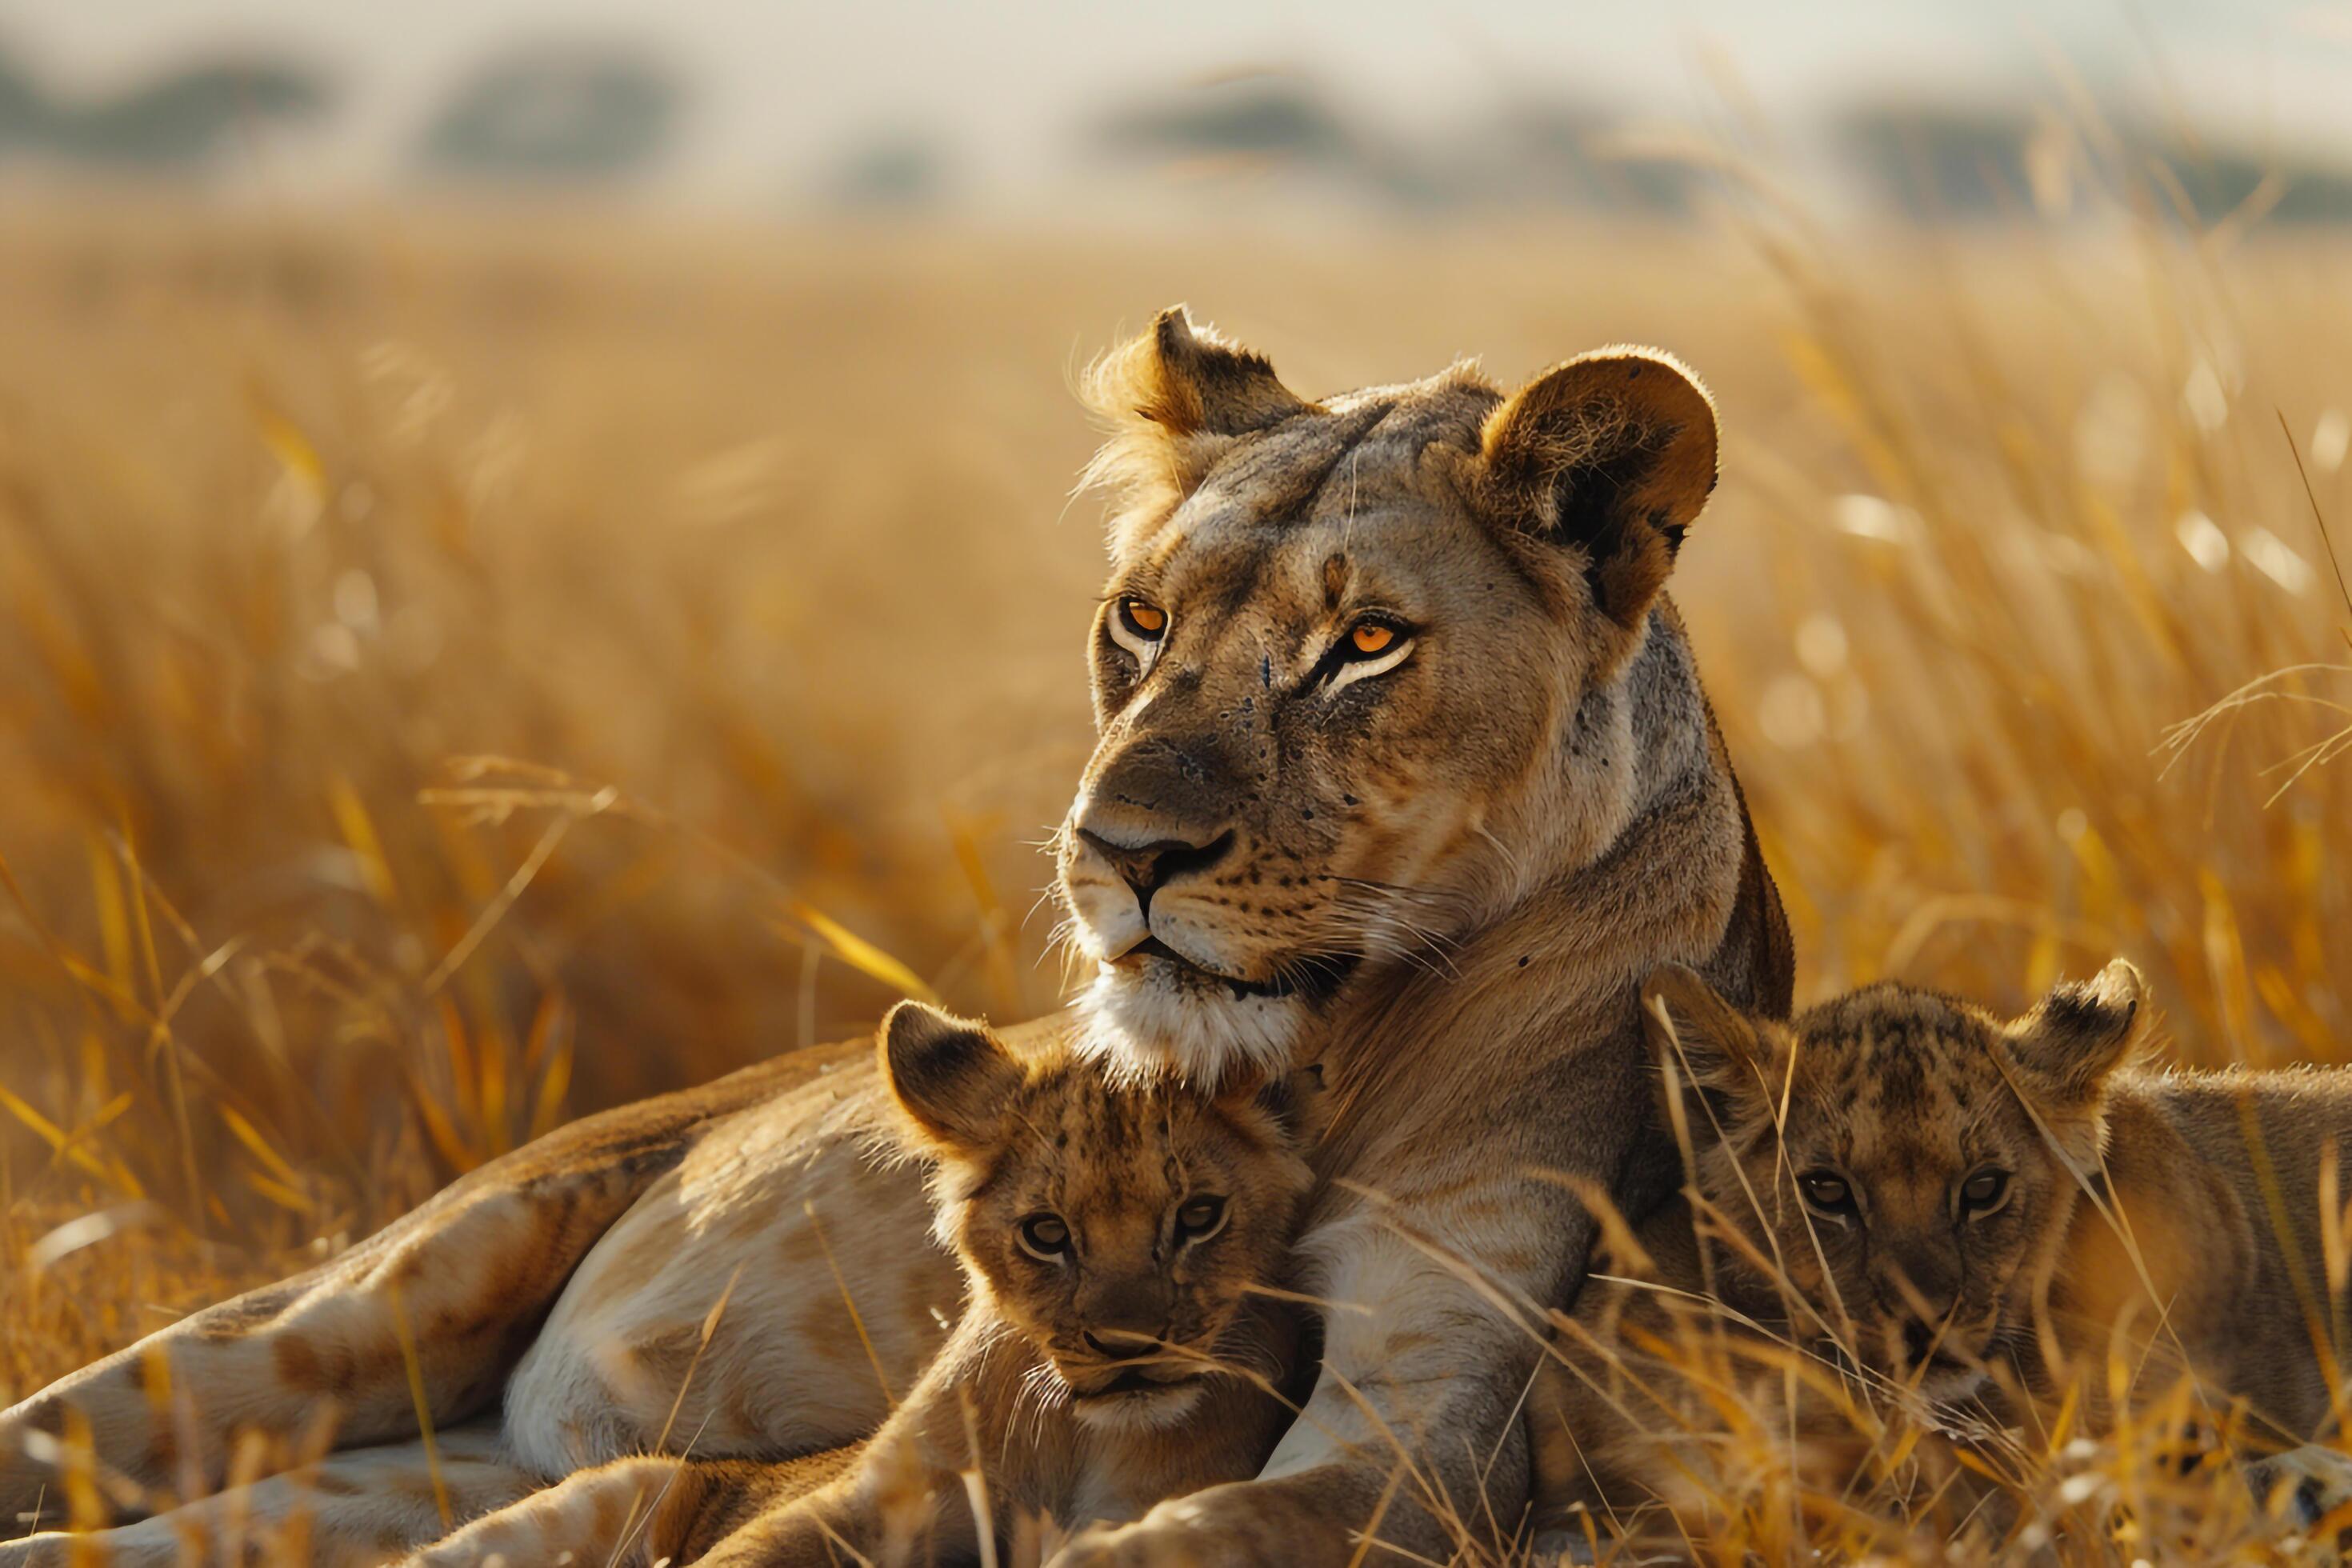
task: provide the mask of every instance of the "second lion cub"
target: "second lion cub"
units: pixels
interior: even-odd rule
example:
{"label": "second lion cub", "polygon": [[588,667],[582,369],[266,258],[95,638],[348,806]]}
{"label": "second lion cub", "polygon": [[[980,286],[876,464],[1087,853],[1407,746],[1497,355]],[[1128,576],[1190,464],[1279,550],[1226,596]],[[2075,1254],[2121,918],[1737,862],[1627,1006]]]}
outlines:
{"label": "second lion cub", "polygon": [[[2311,1310],[2338,1301],[2324,1273],[2323,1188],[2330,1147],[2352,1156],[2352,1070],[2164,1071],[2131,1065],[2148,1013],[2141,975],[2119,960],[2089,983],[2063,984],[2013,1021],[1944,995],[1882,983],[1775,1024],[1737,1011],[1687,969],[1664,969],[1645,986],[1645,1007],[1669,1105],[1691,1134],[1692,1187],[1638,1230],[1640,1281],[1595,1281],[1561,1331],[1530,1417],[1547,1523],[1565,1525],[1577,1504],[1616,1511],[1654,1501],[1702,1509],[1748,1486],[1740,1458],[1799,1439],[1832,1468],[1853,1456],[1853,1401],[1885,1396],[1948,1412],[2080,1381],[2095,1410],[2110,1407],[2117,1368],[2143,1396],[2193,1374],[2218,1409],[2238,1401],[2264,1447],[2291,1447],[2320,1433],[2332,1406]],[[1747,1420],[1763,1445],[1727,1440],[1726,1426]]]}
{"label": "second lion cub", "polygon": [[1292,1415],[1272,1387],[1288,1376],[1295,1349],[1291,1313],[1258,1289],[1283,1279],[1297,1211],[1312,1181],[1305,1155],[1318,1089],[1310,1072],[1213,1097],[1176,1087],[1109,1084],[1096,1064],[1068,1056],[1024,1061],[984,1027],[909,1002],[890,1013],[878,1048],[908,1150],[933,1166],[938,1236],[963,1262],[971,1298],[943,1349],[881,1429],[864,1445],[784,1464],[692,1463],[661,1456],[615,1461],[476,1522],[415,1559],[419,1565],[605,1561],[631,1564],[697,1561],[764,1567],[971,1560],[986,1529],[1020,1555],[1011,1533],[1049,1518],[1064,1528],[1132,1521],[1161,1499],[1255,1474]]}

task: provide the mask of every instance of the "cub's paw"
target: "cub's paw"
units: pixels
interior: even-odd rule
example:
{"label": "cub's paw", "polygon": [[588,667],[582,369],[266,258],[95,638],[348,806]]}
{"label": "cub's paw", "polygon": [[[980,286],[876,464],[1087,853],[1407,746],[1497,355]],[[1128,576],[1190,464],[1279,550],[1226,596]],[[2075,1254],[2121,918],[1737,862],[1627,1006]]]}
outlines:
{"label": "cub's paw", "polygon": [[2352,1542],[2352,1456],[2324,1445],[2310,1444],[2249,1464],[2244,1476],[2260,1506],[2271,1519],[2310,1536],[2315,1548],[2339,1554]]}

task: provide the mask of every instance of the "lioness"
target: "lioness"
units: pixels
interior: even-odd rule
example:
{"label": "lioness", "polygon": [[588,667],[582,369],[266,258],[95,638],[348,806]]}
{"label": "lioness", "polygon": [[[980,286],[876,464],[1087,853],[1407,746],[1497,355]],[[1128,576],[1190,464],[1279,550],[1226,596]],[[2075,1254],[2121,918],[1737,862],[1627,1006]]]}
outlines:
{"label": "lioness", "polygon": [[[1094,474],[1115,491],[1110,578],[1089,639],[1098,739],[1059,839],[1060,891],[1096,981],[1076,1012],[1033,1026],[1123,1070],[1213,1082],[1241,1063],[1321,1059],[1335,1110],[1304,1226],[1302,1289],[1325,1300],[1322,1378],[1261,1477],[1166,1505],[1079,1555],[1345,1564],[1362,1532],[1440,1556],[1458,1534],[1515,1528],[1526,1474],[1517,1412],[1536,1357],[1535,1316],[1580,1279],[1593,1226],[1562,1173],[1639,1212],[1674,1185],[1672,1145],[1650,1133],[1637,988],[1659,963],[1685,962],[1765,1013],[1786,1012],[1793,973],[1785,922],[1675,614],[1661,589],[1716,479],[1715,411],[1695,379],[1663,354],[1611,349],[1566,362],[1507,395],[1469,369],[1312,402],[1175,309],[1089,378],[1111,436]],[[331,1398],[352,1443],[409,1438],[421,1397],[438,1424],[499,1420],[520,1471],[548,1479],[692,1435],[699,1455],[755,1456],[832,1447],[870,1434],[935,1350],[961,1283],[912,1174],[867,1156],[883,1100],[865,1050],[783,1057],[709,1087],[583,1120],[486,1167],[311,1275],[191,1317],[0,1416],[0,1509],[34,1507],[72,1408],[107,1464],[156,1493],[184,1474],[216,1483],[236,1427],[295,1432]],[[141,1364],[165,1362],[184,1420],[150,1407]]]}
{"label": "lioness", "polygon": [[[1261,1290],[1281,1279],[1297,1207],[1311,1183],[1303,1134],[1316,1094],[1310,1073],[1249,1080],[1217,1097],[1160,1085],[1112,1085],[1097,1066],[1068,1056],[1024,1062],[983,1028],[909,1002],[894,1010],[883,1031],[882,1071],[917,1150],[935,1167],[939,1234],[955,1249],[971,1286],[971,1300],[946,1346],[880,1431],[821,1486],[801,1497],[759,1475],[662,1457],[630,1459],[577,1475],[524,1505],[480,1521],[417,1557],[415,1568],[457,1568],[499,1555],[509,1563],[704,1562],[825,1568],[839,1561],[971,1560],[985,1525],[1010,1554],[1022,1530],[1132,1520],[1162,1497],[1254,1475],[1289,1417],[1275,1388],[1294,1360],[1292,1311]],[[744,1515],[771,1489],[787,1500],[747,1521]]]}
{"label": "lioness", "polygon": [[2184,1370],[2200,1381],[2215,1412],[2240,1402],[2273,1447],[2305,1443],[2331,1420],[2330,1341],[2308,1314],[2341,1299],[2326,1277],[2328,1151],[2352,1145],[2352,1069],[2159,1071],[2130,1064],[2147,1016],[2141,975],[2119,959],[2091,982],[2059,985],[2025,1016],[2006,1022],[1969,1003],[1894,984],[1871,986],[1779,1023],[1734,1006],[1687,969],[1662,970],[1644,993],[1663,1078],[1693,1131],[1690,1197],[1660,1208],[1637,1231],[1640,1281],[1595,1283],[1578,1303],[1531,1402],[1542,1519],[1557,1527],[1578,1504],[1622,1515],[1653,1499],[1702,1511],[1750,1492],[1742,1467],[1801,1445],[1801,1468],[1833,1492],[1874,1447],[1870,1406],[1906,1399],[1950,1413],[1981,1400],[2005,1424],[2011,1398],[2077,1390],[2098,1413],[2135,1378],[2143,1395],[2167,1390]]}

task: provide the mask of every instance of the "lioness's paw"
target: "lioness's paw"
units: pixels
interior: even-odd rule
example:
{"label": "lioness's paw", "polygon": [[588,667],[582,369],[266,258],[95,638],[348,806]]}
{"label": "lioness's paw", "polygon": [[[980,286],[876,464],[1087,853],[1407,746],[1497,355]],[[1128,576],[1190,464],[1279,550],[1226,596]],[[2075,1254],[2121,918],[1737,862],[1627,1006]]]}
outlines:
{"label": "lioness's paw", "polygon": [[[0,1568],[63,1568],[78,1560],[73,1552],[78,1542],[89,1543],[91,1536],[77,1536],[62,1531],[46,1531],[10,1540],[0,1545]],[[85,1560],[94,1563],[129,1560],[110,1555],[103,1547],[89,1547]]]}
{"label": "lioness's paw", "polygon": [[1051,1561],[1047,1568],[1252,1568],[1290,1560],[1273,1542],[1244,1540],[1208,1520],[1188,1516],[1164,1502],[1140,1521],[1118,1527],[1093,1527],[1077,1534]]}
{"label": "lioness's paw", "polygon": [[1213,1561],[1194,1554],[1194,1548],[1182,1532],[1142,1523],[1123,1526],[1091,1528],[1074,1537],[1051,1561],[1047,1568],[1185,1568],[1191,1564]]}

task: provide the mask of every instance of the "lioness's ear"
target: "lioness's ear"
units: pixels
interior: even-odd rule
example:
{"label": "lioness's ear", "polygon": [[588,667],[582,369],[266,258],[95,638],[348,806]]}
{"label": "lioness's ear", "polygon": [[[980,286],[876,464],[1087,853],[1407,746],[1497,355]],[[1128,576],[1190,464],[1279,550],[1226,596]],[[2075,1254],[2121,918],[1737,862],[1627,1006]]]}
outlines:
{"label": "lioness's ear", "polygon": [[1779,1054],[1772,1041],[1693,969],[1671,963],[1654,972],[1642,988],[1642,1014],[1654,1058],[1675,1079],[1717,1101],[1719,1115],[1750,1105],[1769,1106],[1780,1086]]}
{"label": "lioness's ear", "polygon": [[2130,1057],[2144,1035],[2147,1011],[2146,981],[2135,965],[2120,958],[2108,964],[2093,981],[2060,984],[2029,1013],[2011,1025],[2006,1034],[2012,1055],[2061,1105],[2095,1101],[2107,1076]]}
{"label": "lioness's ear", "polygon": [[1580,553],[1586,577],[1599,608],[1625,628],[1639,626],[1673,566],[1685,531],[1706,503],[1717,479],[1717,424],[1713,401],[1694,375],[1661,352],[1611,348],[1579,357],[1547,372],[1500,404],[1486,420],[1482,442],[1487,504],[1503,522]]}
{"label": "lioness's ear", "polygon": [[1013,1094],[1024,1080],[1024,1068],[986,1027],[912,1000],[895,1005],[882,1026],[879,1054],[886,1086],[905,1115],[924,1136],[952,1152],[977,1151],[993,1143]]}
{"label": "lioness's ear", "polygon": [[1089,479],[1124,492],[1169,489],[1181,495],[1193,489],[1231,438],[1272,426],[1312,405],[1282,384],[1265,357],[1223,339],[1212,328],[1192,323],[1185,307],[1179,305],[1161,311],[1147,332],[1097,362],[1085,375],[1081,396],[1111,428],[1111,437],[1089,470]]}
{"label": "lioness's ear", "polygon": [[1264,428],[1307,408],[1308,404],[1281,384],[1268,361],[1259,353],[1224,340],[1211,326],[1192,324],[1186,307],[1178,304],[1160,312],[1143,342],[1149,347],[1140,363],[1144,381],[1134,411],[1175,436],[1206,435],[1229,437]]}

